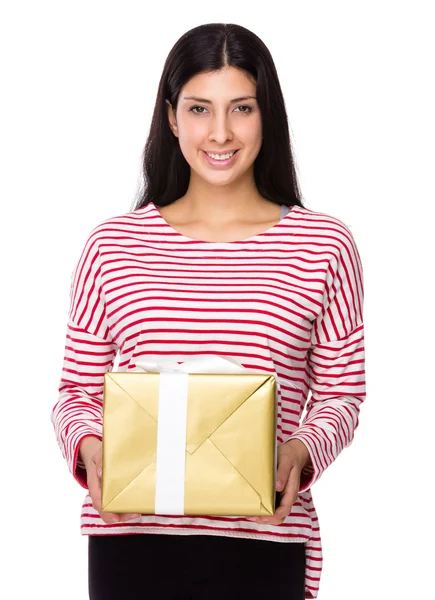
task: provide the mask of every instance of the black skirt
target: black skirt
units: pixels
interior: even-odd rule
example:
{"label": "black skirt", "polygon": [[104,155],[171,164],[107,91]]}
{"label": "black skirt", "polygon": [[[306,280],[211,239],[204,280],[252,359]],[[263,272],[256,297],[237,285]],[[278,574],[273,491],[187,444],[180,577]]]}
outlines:
{"label": "black skirt", "polygon": [[143,534],[89,535],[88,559],[89,600],[232,600],[304,600],[305,562],[305,544],[301,542],[279,542],[206,535],[195,535],[157,534]]}

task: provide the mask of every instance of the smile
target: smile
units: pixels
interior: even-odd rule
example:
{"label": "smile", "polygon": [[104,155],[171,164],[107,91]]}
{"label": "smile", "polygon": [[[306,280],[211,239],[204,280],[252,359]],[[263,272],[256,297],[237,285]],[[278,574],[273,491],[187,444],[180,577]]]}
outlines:
{"label": "smile", "polygon": [[210,153],[203,151],[204,156],[210,166],[225,167],[233,163],[238,153],[238,150],[224,154],[220,154]]}

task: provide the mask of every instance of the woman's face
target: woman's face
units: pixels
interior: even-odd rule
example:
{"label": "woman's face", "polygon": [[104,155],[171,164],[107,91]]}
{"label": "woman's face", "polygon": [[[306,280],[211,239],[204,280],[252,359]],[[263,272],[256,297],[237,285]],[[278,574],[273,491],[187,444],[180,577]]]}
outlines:
{"label": "woman's face", "polygon": [[[168,117],[173,132],[178,137],[181,151],[192,170],[191,176],[196,175],[215,185],[224,185],[233,182],[253,168],[253,163],[260,150],[262,142],[262,127],[260,111],[256,99],[256,86],[242,70],[232,67],[225,67],[218,71],[197,74],[186,83],[181,90],[175,115],[168,101]],[[207,158],[206,152],[221,153],[237,150],[233,157],[222,162]]]}

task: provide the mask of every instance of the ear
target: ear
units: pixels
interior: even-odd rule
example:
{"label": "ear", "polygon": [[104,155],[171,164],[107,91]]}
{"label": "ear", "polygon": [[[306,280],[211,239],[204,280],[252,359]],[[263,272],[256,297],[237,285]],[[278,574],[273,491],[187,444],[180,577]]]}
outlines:
{"label": "ear", "polygon": [[165,101],[167,105],[168,109],[168,116],[169,124],[170,128],[176,137],[178,137],[178,133],[176,119],[175,114],[173,110],[173,108],[170,102],[166,99]]}

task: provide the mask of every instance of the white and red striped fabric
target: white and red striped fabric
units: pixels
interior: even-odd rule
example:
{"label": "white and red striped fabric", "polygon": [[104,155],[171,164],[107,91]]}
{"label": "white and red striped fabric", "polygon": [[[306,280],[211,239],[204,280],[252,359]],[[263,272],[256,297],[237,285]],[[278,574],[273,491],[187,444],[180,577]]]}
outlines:
{"label": "white and red striped fabric", "polygon": [[276,374],[280,381],[277,438],[279,444],[295,437],[307,444],[313,467],[303,471],[299,497],[286,521],[278,526],[253,523],[242,517],[141,516],[138,520],[115,524],[104,524],[87,494],[82,507],[81,531],[85,536],[130,533],[205,534],[273,540],[281,543],[306,542],[305,598],[317,598],[322,567],[322,548],[318,519],[312,497],[311,488],[340,452],[352,442],[365,392],[363,316],[363,272],[358,250],[349,228],[333,216],[296,206],[278,223],[263,233],[234,242],[206,242],[184,236],[166,222],[154,203],[104,221],[91,231],[72,276],[64,361],[57,404],[53,407],[52,420],[61,451],[73,476],[87,490],[85,471],[77,456],[79,443],[85,435],[102,436],[103,373],[112,370],[118,353],[118,372],[131,370],[138,357],[183,361],[196,354],[215,354],[234,358],[246,367]]}

